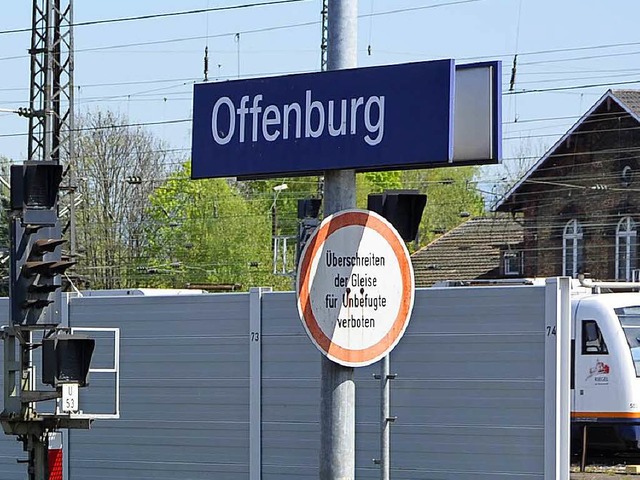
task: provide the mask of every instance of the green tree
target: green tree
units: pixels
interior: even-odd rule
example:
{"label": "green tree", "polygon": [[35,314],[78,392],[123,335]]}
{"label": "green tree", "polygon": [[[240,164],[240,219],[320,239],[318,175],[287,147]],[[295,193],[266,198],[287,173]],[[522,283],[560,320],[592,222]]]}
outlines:
{"label": "green tree", "polygon": [[272,218],[274,234],[279,235],[293,236],[297,235],[298,223],[297,212],[298,200],[310,198],[318,198],[322,195],[320,191],[322,184],[320,177],[288,177],[263,180],[255,180],[239,182],[236,184],[238,189],[248,201],[252,202],[260,210],[268,213]]}
{"label": "green tree", "polygon": [[372,193],[381,193],[388,190],[414,190],[418,192],[427,194],[428,198],[419,229],[418,242],[409,248],[418,248],[425,245],[440,235],[460,224],[469,216],[476,216],[484,214],[484,206],[482,197],[476,188],[475,178],[479,169],[475,167],[447,167],[432,169],[374,172],[369,172],[357,175],[357,204],[359,208],[366,208],[368,195]]}
{"label": "green tree", "polygon": [[484,214],[484,202],[482,196],[476,188],[475,177],[477,173],[477,167],[447,167],[443,168],[420,170],[408,170],[403,172],[402,181],[406,188],[417,189],[422,193],[427,193],[427,204],[424,210],[419,230],[419,241],[417,246],[424,246],[438,236],[450,230],[464,221],[470,216],[478,216]]}
{"label": "green tree", "polygon": [[264,285],[283,287],[291,281],[272,276],[271,221],[268,212],[261,203],[248,201],[240,192],[237,186],[224,179],[190,180],[190,166],[187,162],[163,184],[159,186],[151,197],[150,218],[147,234],[148,244],[145,250],[146,264],[139,265],[140,273],[148,273],[147,280],[140,280],[149,286],[178,288],[190,283],[225,284],[237,284],[243,288]]}
{"label": "green tree", "polygon": [[368,172],[356,175],[356,203],[358,208],[366,209],[368,202],[368,195],[375,193],[382,193],[387,190],[396,190],[405,188],[402,183],[402,171],[385,171],[381,172]]}
{"label": "green tree", "polygon": [[[239,284],[244,289],[251,286],[268,285],[278,289],[290,289],[290,278],[273,275],[273,235],[286,236],[294,243],[298,228],[297,203],[299,199],[318,196],[319,178],[307,177],[244,181],[217,179],[191,181],[189,164],[185,164],[156,189],[151,198],[150,220],[146,234],[148,240],[143,261],[140,265],[141,284],[157,287],[184,287],[186,283]],[[466,215],[480,215],[483,211],[483,203],[473,181],[476,169],[467,167],[423,170],[367,173],[357,175],[357,203],[359,208],[366,208],[368,194],[399,189],[414,189],[428,194],[429,200],[421,227],[421,245],[463,221]]]}

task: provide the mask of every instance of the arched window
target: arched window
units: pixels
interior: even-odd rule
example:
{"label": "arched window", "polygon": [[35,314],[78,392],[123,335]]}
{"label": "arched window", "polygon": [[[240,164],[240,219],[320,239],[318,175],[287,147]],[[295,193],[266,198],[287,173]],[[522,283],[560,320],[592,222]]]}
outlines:
{"label": "arched window", "polygon": [[618,224],[616,231],[616,280],[622,280],[629,281],[633,280],[633,272],[637,267],[637,231],[635,221],[630,217],[624,217]]}
{"label": "arched window", "polygon": [[576,278],[580,269],[583,264],[583,230],[581,225],[576,219],[572,219],[565,225],[563,233],[563,275]]}

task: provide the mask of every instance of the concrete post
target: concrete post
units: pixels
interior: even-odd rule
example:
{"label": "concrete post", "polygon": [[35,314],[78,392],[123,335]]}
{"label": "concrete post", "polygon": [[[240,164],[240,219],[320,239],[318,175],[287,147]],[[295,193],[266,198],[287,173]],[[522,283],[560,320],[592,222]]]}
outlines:
{"label": "concrete post", "polygon": [[[354,369],[337,364],[322,356],[321,402],[321,440],[319,478],[323,480],[353,480],[355,476],[355,398]],[[329,70],[352,68],[357,67],[357,0],[328,0],[328,46],[327,65]],[[355,207],[355,171],[351,170],[325,171],[324,198],[324,212],[326,216],[341,210]]]}

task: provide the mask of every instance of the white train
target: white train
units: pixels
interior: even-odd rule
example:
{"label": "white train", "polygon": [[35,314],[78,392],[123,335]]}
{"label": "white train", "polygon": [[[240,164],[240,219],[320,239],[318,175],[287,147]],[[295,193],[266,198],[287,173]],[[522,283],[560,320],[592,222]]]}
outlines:
{"label": "white train", "polygon": [[572,446],[575,452],[582,449],[583,435],[586,430],[587,447],[613,450],[618,452],[640,450],[640,293],[575,294],[572,299],[572,391]]}

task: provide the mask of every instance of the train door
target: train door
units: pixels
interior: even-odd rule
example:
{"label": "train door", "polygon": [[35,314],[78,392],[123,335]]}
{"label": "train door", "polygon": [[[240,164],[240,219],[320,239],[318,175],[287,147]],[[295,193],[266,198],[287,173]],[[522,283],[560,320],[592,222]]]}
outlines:
{"label": "train door", "polygon": [[575,324],[575,348],[574,389],[574,409],[578,416],[587,420],[595,420],[597,412],[602,412],[607,403],[610,392],[609,386],[611,381],[611,365],[609,351],[601,327],[595,319],[578,317]]}

